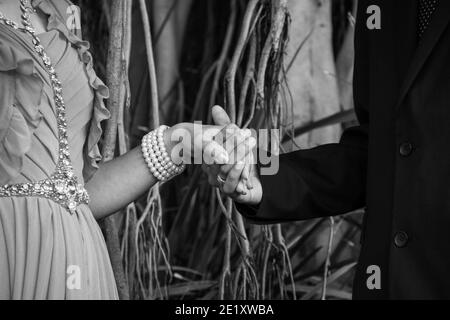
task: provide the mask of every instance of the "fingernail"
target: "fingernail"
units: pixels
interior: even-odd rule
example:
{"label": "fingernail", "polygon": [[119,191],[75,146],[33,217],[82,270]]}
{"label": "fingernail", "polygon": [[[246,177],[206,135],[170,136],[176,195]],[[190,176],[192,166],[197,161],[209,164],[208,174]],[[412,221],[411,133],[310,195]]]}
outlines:
{"label": "fingernail", "polygon": [[228,163],[229,159],[228,155],[223,153],[219,154],[216,158],[216,162],[217,160],[218,164],[224,164]]}
{"label": "fingernail", "polygon": [[244,195],[244,196],[248,194],[244,191],[241,191],[237,193],[240,195]]}

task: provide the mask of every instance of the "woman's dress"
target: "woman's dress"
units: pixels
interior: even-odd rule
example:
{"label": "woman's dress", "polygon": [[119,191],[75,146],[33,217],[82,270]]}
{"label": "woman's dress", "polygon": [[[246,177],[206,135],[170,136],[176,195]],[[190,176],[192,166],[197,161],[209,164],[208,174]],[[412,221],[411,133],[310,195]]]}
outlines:
{"label": "woman's dress", "polygon": [[[104,238],[88,206],[83,204],[78,206],[74,214],[70,214],[67,209],[50,199],[27,196],[23,197],[0,197],[0,299],[117,299],[117,290]],[[0,186],[34,182],[49,178],[54,173],[58,159],[58,134],[54,98],[48,75],[42,61],[35,52],[29,35],[0,23]],[[49,16],[47,32],[39,35],[41,42],[52,61],[63,87],[63,95],[66,104],[70,155],[75,173],[82,184],[93,176],[101,157],[98,146],[102,131],[100,123],[110,116],[102,101],[108,97],[108,90],[94,72],[88,43],[81,40],[79,32],[71,32],[66,25],[69,1],[53,0],[34,0],[32,4]]]}

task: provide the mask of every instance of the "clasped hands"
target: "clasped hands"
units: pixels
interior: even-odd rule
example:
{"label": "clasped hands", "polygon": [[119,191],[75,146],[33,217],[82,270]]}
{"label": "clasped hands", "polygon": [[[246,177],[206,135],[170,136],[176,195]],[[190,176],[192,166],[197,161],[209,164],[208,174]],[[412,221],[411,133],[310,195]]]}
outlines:
{"label": "clasped hands", "polygon": [[223,130],[213,139],[225,149],[228,154],[228,161],[224,164],[203,164],[202,168],[208,177],[208,181],[212,186],[217,187],[225,194],[234,200],[239,203],[250,205],[258,205],[261,201],[263,192],[259,177],[254,154],[254,150],[257,144],[256,138],[252,136],[251,131],[247,129],[242,129],[231,123],[229,116],[220,106],[214,106],[212,112],[213,120],[216,126],[223,126]]}
{"label": "clasped hands", "polygon": [[211,185],[218,188],[225,194],[240,203],[251,205],[259,204],[262,198],[262,188],[258,175],[253,152],[257,144],[256,138],[252,136],[252,132],[247,129],[241,129],[232,123],[226,111],[218,105],[212,108],[213,125],[203,125],[196,123],[180,123],[165,131],[163,139],[166,149],[171,156],[172,161],[176,164],[180,163],[189,164],[202,164],[202,168],[208,176],[208,180]]}

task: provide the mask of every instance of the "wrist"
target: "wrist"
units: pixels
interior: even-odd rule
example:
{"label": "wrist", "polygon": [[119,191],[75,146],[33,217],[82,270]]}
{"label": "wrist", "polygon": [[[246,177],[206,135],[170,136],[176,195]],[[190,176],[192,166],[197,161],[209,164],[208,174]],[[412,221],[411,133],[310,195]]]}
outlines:
{"label": "wrist", "polygon": [[164,143],[166,147],[167,152],[171,158],[174,149],[179,143],[179,141],[174,141],[173,136],[174,128],[172,127],[165,131],[163,135]]}
{"label": "wrist", "polygon": [[253,189],[254,187],[254,192],[252,193],[253,197],[252,196],[249,205],[253,206],[257,206],[257,207],[262,203],[264,190],[263,189],[261,180],[259,172],[260,168],[256,163],[253,168],[253,173],[251,178]]}
{"label": "wrist", "polygon": [[[166,137],[171,135],[166,135],[166,132],[170,129],[166,126],[162,126],[147,134],[142,140],[141,147],[145,162],[153,176],[160,181],[164,182],[183,172],[185,170],[185,166],[182,162],[174,163],[171,153],[173,153],[172,145],[170,142],[171,139],[167,140]],[[165,142],[169,140],[169,144]]]}
{"label": "wrist", "polygon": [[183,150],[182,146],[180,149],[180,145],[184,142],[182,141],[186,139],[192,134],[193,129],[191,128],[192,124],[186,123],[181,123],[167,129],[164,133],[163,137],[167,152],[171,158],[174,163],[179,163],[183,162],[183,156],[184,155],[180,154]]}

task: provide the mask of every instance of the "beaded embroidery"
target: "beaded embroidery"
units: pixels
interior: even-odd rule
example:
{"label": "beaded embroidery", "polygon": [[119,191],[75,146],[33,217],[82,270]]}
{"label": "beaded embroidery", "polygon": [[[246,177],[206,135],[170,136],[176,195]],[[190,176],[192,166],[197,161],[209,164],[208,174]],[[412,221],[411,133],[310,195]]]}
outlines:
{"label": "beaded embroidery", "polygon": [[6,185],[0,188],[0,197],[26,197],[30,196],[43,197],[54,201],[69,210],[71,214],[75,213],[77,207],[81,204],[88,204],[89,200],[89,196],[83,185],[79,184],[74,172],[70,157],[67,132],[66,109],[64,100],[62,94],[62,85],[53,66],[50,58],[46,53],[44,48],[41,44],[40,40],[35,33],[35,29],[32,25],[30,18],[30,13],[35,11],[29,4],[28,0],[20,0],[20,6],[22,13],[22,21],[23,27],[19,27],[17,23],[8,19],[0,12],[0,21],[6,25],[30,35],[34,46],[35,50],[41,58],[49,74],[54,95],[56,110],[59,146],[58,147],[58,161],[56,171],[52,174],[50,178],[36,182],[10,185]]}

